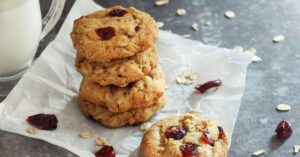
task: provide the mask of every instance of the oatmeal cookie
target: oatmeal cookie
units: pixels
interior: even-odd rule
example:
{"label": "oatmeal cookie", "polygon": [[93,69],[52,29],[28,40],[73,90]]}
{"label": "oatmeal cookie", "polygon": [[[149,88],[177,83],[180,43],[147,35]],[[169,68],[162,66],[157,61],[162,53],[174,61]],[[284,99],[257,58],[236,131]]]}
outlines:
{"label": "oatmeal cookie", "polygon": [[110,61],[114,59],[118,59],[128,57],[144,51],[149,48],[154,46],[154,42],[158,39],[158,29],[155,20],[151,16],[146,13],[132,7],[126,8],[119,6],[115,6],[110,8],[93,13],[86,16],[83,16],[78,19],[74,21],[73,31],[71,32],[71,36],[74,46],[77,50],[79,54],[80,53],[89,60],[93,61],[102,62],[106,62]]}
{"label": "oatmeal cookie", "polygon": [[154,103],[164,94],[164,86],[165,82],[163,72],[160,66],[150,72],[150,74],[143,79],[139,81],[131,83],[125,87],[117,87],[112,85],[106,86],[102,86],[97,83],[92,83],[84,79],[81,84],[80,91],[80,95],[86,100],[94,104],[102,106],[106,106],[110,111],[115,113],[118,112],[124,112],[133,108],[139,108],[152,105]]}
{"label": "oatmeal cookie", "polygon": [[152,105],[147,107],[137,109],[133,109],[120,113],[114,113],[109,111],[106,107],[97,105],[90,102],[86,100],[79,95],[78,99],[78,103],[80,108],[84,115],[97,121],[108,127],[115,128],[123,126],[128,124],[129,125],[133,125],[141,123],[146,121],[150,118],[165,105],[165,96],[162,97],[156,102]]}
{"label": "oatmeal cookie", "polygon": [[76,62],[76,67],[79,72],[85,76],[88,81],[98,83],[103,86],[112,85],[123,87],[132,82],[141,80],[141,79],[145,78],[147,74],[157,67],[157,62],[158,58],[155,46],[154,48],[150,48],[143,52],[130,57],[111,61],[106,63],[92,62],[88,60],[79,53],[77,53]]}
{"label": "oatmeal cookie", "polygon": [[146,131],[140,145],[140,156],[143,157],[205,157],[227,157],[228,143],[228,136],[224,129],[217,125],[214,121],[210,120],[202,120],[198,119],[195,115],[189,114],[185,115],[171,118],[164,119],[159,121],[151,126],[151,128]]}

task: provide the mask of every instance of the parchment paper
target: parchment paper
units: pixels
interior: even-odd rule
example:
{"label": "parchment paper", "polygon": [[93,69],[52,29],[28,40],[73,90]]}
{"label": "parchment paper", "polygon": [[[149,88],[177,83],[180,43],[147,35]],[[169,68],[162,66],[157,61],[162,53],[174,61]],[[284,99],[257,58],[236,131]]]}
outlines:
{"label": "parchment paper", "polygon": [[[138,148],[143,133],[139,130],[139,126],[111,129],[103,127],[99,124],[91,121],[84,117],[79,110],[76,101],[78,90],[82,77],[74,68],[75,51],[72,46],[69,34],[71,31],[74,19],[97,10],[102,9],[91,1],[83,0],[77,0],[72,8],[57,37],[45,50],[39,59],[34,65],[23,77],[4,102],[0,104],[0,128],[4,130],[44,140],[67,149],[81,156],[88,157],[95,156],[91,153],[101,148],[95,145],[95,137],[90,139],[82,139],[78,136],[81,131],[89,131],[99,135],[107,140],[108,144],[113,145],[118,156],[137,156]],[[162,118],[173,116],[188,112],[192,109],[199,109],[205,112],[199,117],[213,119],[226,129],[231,137],[238,112],[245,85],[245,80],[247,68],[252,59],[251,55],[247,53],[237,53],[227,49],[208,46],[204,45],[199,42],[183,38],[170,32],[160,31],[160,38],[157,44],[161,64],[166,75],[166,79],[170,87],[167,91],[168,98],[166,107],[160,112],[155,115],[150,121],[154,122]],[[26,121],[26,117],[38,113],[52,113],[57,115],[59,121],[58,128],[54,131],[44,131],[40,130],[37,135],[30,135],[25,131],[29,126]],[[195,93],[193,88],[196,83],[201,83],[219,78],[223,81],[223,85],[217,92],[208,94],[201,94]],[[186,86],[176,84],[175,80],[177,75],[185,69],[191,69],[200,74],[200,78],[195,84]]]}

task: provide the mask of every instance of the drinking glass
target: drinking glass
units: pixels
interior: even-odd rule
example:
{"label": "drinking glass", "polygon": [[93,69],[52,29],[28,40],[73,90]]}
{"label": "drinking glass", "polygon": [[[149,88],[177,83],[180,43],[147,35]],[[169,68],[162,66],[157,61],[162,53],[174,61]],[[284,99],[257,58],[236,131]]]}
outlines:
{"label": "drinking glass", "polygon": [[15,83],[23,74],[33,64],[35,55],[39,44],[39,41],[45,37],[55,25],[59,19],[62,13],[65,4],[65,0],[52,0],[52,2],[49,10],[45,17],[42,19],[41,15],[41,11],[40,7],[39,0],[0,0],[0,96],[6,96],[11,89]]}

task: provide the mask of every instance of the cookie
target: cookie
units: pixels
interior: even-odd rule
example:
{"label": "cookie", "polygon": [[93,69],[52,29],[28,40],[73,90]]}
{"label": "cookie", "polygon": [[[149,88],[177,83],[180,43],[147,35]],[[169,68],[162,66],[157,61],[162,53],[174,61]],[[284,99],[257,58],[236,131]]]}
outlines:
{"label": "cookie", "polygon": [[85,79],[81,82],[80,93],[84,99],[89,101],[94,104],[104,106],[108,108],[112,112],[124,112],[133,108],[138,108],[152,105],[154,103],[164,94],[164,84],[165,84],[163,71],[159,66],[150,72],[148,76],[141,80],[136,82],[131,83],[125,87],[117,87],[112,85],[106,86],[102,86],[97,83],[90,82]]}
{"label": "cookie", "polygon": [[164,119],[159,121],[154,124],[145,132],[144,136],[140,145],[140,156],[143,157],[191,157],[189,156],[198,157],[227,157],[228,143],[228,136],[224,129],[217,125],[214,121],[210,120],[200,120],[195,116],[191,114],[186,114],[186,115],[170,118]]}
{"label": "cookie", "polygon": [[84,115],[97,121],[108,127],[115,128],[123,126],[128,124],[129,125],[133,125],[141,123],[146,121],[150,118],[165,105],[165,96],[162,97],[156,102],[152,105],[147,107],[137,109],[133,109],[120,113],[114,113],[109,111],[106,107],[97,105],[90,102],[86,100],[79,95],[78,99],[78,103],[80,108]]}
{"label": "cookie", "polygon": [[151,16],[146,13],[136,9],[132,7],[126,8],[119,6],[115,6],[110,8],[93,13],[86,16],[83,16],[78,19],[74,21],[74,26],[71,35],[74,47],[77,49],[78,53],[80,53],[86,58],[93,61],[100,62],[107,62],[116,59],[125,58],[136,54],[144,51],[149,48],[154,46],[154,42],[158,39],[158,29],[155,20]]}
{"label": "cookie", "polygon": [[109,62],[103,63],[96,62],[92,62],[88,60],[79,53],[77,53],[76,62],[76,67],[79,72],[84,75],[87,80],[91,82],[96,82],[103,86],[112,85],[123,87],[132,82],[140,80],[144,78],[150,72],[157,67],[157,55],[156,48],[150,48],[143,52],[127,58],[115,60]]}

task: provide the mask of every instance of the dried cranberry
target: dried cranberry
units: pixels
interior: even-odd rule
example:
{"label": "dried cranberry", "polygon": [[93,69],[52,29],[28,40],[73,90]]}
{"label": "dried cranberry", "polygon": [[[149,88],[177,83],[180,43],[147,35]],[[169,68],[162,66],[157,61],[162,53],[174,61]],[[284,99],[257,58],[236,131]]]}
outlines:
{"label": "dried cranberry", "polygon": [[115,29],[113,27],[109,26],[108,27],[100,28],[96,29],[96,32],[99,37],[103,40],[108,40],[112,38],[112,37],[116,35]]}
{"label": "dried cranberry", "polygon": [[125,10],[120,9],[116,9],[109,12],[110,17],[111,16],[115,16],[120,17],[127,13],[127,11]]}
{"label": "dried cranberry", "polygon": [[209,81],[203,84],[200,84],[195,87],[195,89],[199,91],[200,93],[204,93],[205,92],[209,89],[214,87],[218,87],[222,85],[222,81],[220,79],[216,79],[218,80]]}
{"label": "dried cranberry", "polygon": [[287,138],[291,136],[293,131],[290,124],[287,120],[282,120],[278,125],[276,129],[277,137],[281,139]]}
{"label": "dried cranberry", "polygon": [[185,135],[187,131],[186,128],[180,125],[176,125],[178,126],[170,126],[165,132],[165,136],[168,138],[172,138],[177,140],[182,139]]}
{"label": "dried cranberry", "polygon": [[197,155],[198,153],[197,149],[198,145],[192,143],[188,143],[184,145],[182,145],[180,146],[180,150],[182,154],[183,157],[191,157]]}
{"label": "dried cranberry", "polygon": [[140,27],[138,26],[137,27],[136,25],[135,30],[137,33],[140,29]]}
{"label": "dried cranberry", "polygon": [[214,146],[214,141],[209,137],[208,137],[207,133],[203,132],[202,137],[201,135],[201,140],[206,144],[208,144],[212,146]]}
{"label": "dried cranberry", "polygon": [[223,128],[219,126],[218,127],[218,132],[219,130],[218,138],[221,139],[223,138],[224,132]]}
{"label": "dried cranberry", "polygon": [[108,145],[104,145],[100,150],[95,153],[95,156],[98,157],[113,157],[117,156],[115,154],[114,148],[113,147]]}
{"label": "dried cranberry", "polygon": [[28,123],[40,129],[47,130],[53,130],[57,128],[57,125],[58,121],[55,115],[51,114],[36,114],[38,115],[33,115],[28,117],[27,120]]}

